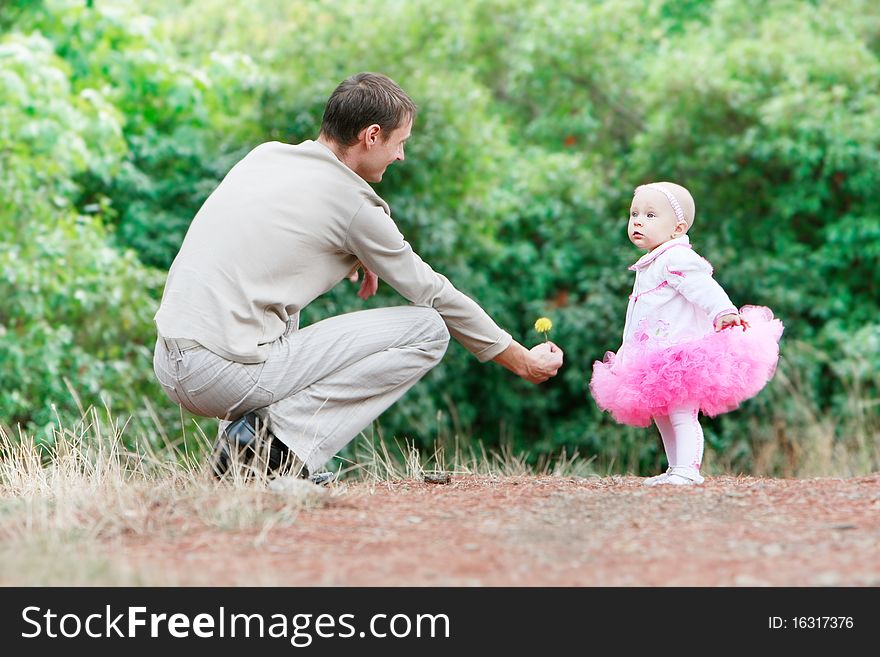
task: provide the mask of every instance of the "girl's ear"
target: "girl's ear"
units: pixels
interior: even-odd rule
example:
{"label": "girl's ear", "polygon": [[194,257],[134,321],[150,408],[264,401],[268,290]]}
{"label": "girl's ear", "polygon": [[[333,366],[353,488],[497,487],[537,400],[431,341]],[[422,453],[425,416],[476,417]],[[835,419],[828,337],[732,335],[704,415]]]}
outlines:
{"label": "girl's ear", "polygon": [[688,227],[686,223],[681,221],[676,224],[673,235],[675,237],[679,237],[683,235],[687,232]]}

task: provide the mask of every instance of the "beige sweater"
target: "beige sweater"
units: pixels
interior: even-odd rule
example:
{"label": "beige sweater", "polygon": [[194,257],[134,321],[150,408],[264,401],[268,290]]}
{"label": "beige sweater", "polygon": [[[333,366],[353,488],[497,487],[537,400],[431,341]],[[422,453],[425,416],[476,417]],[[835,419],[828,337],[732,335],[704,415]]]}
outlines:
{"label": "beige sweater", "polygon": [[364,180],[345,165],[325,145],[310,140],[295,146],[272,141],[258,146],[235,165],[197,213],[168,274],[163,299],[154,320],[162,337],[194,339],[222,357],[244,363],[263,362],[267,356],[267,345],[282,335],[289,324],[298,324],[299,311],[346,277],[359,260],[413,304],[435,308],[445,321],[453,337],[482,361],[490,360],[510,346],[511,338],[474,302],[419,258],[390,217],[389,207]]}

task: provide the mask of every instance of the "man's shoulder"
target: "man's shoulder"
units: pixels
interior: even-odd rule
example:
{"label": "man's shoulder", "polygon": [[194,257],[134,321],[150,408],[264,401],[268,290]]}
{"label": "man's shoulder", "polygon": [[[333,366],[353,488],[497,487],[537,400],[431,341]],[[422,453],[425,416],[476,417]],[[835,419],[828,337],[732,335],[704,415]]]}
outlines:
{"label": "man's shoulder", "polygon": [[333,179],[337,185],[347,182],[355,187],[360,187],[358,178],[327,149],[314,140],[308,140],[294,144],[277,141],[268,141],[255,146],[241,161],[252,161],[261,165],[276,168],[280,171],[284,171],[307,175],[311,179]]}
{"label": "man's shoulder", "polygon": [[255,146],[244,159],[259,162],[261,167],[278,167],[282,170],[304,175],[310,185],[325,188],[332,188],[335,196],[346,204],[355,203],[358,207],[369,206],[377,208],[389,216],[390,209],[387,203],[370,185],[338,159],[326,146],[314,140],[307,140],[296,144],[291,144],[278,141],[268,141]]}
{"label": "man's shoulder", "polygon": [[274,140],[261,143],[252,148],[249,154],[266,153],[275,153],[295,155],[298,154],[308,154],[312,152],[320,153],[320,149],[315,147],[315,142],[311,140],[307,140],[296,144],[292,144]]}

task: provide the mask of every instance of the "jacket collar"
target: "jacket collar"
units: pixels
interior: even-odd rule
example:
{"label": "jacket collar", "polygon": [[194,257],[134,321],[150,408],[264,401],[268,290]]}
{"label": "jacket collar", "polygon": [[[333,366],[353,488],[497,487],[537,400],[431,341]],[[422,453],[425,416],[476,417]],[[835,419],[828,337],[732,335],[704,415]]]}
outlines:
{"label": "jacket collar", "polygon": [[656,248],[642,256],[642,257],[627,269],[631,270],[642,270],[650,264],[663,253],[672,248],[680,246],[691,249],[692,247],[686,234],[678,238],[672,239],[656,247]]}
{"label": "jacket collar", "polygon": [[382,199],[371,185],[342,161],[339,158],[330,148],[321,142],[316,140],[306,140],[297,145],[317,153],[321,156],[329,159],[335,164],[342,168],[349,177],[360,187],[369,194],[370,198],[381,206],[387,215],[391,215],[390,207],[386,201]]}

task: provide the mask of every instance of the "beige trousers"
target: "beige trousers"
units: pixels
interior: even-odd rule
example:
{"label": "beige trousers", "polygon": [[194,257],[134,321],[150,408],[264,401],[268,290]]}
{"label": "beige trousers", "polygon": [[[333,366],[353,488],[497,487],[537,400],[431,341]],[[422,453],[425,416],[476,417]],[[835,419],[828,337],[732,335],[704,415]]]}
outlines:
{"label": "beige trousers", "polygon": [[270,345],[269,357],[264,363],[246,364],[229,361],[188,340],[167,340],[159,336],[154,355],[154,371],[164,390],[173,401],[196,415],[232,420],[254,410],[267,424],[270,431],[287,445],[313,473],[318,470],[440,361],[449,343],[449,333],[440,315],[429,307],[403,306],[362,311],[329,318],[298,331],[295,326]]}

